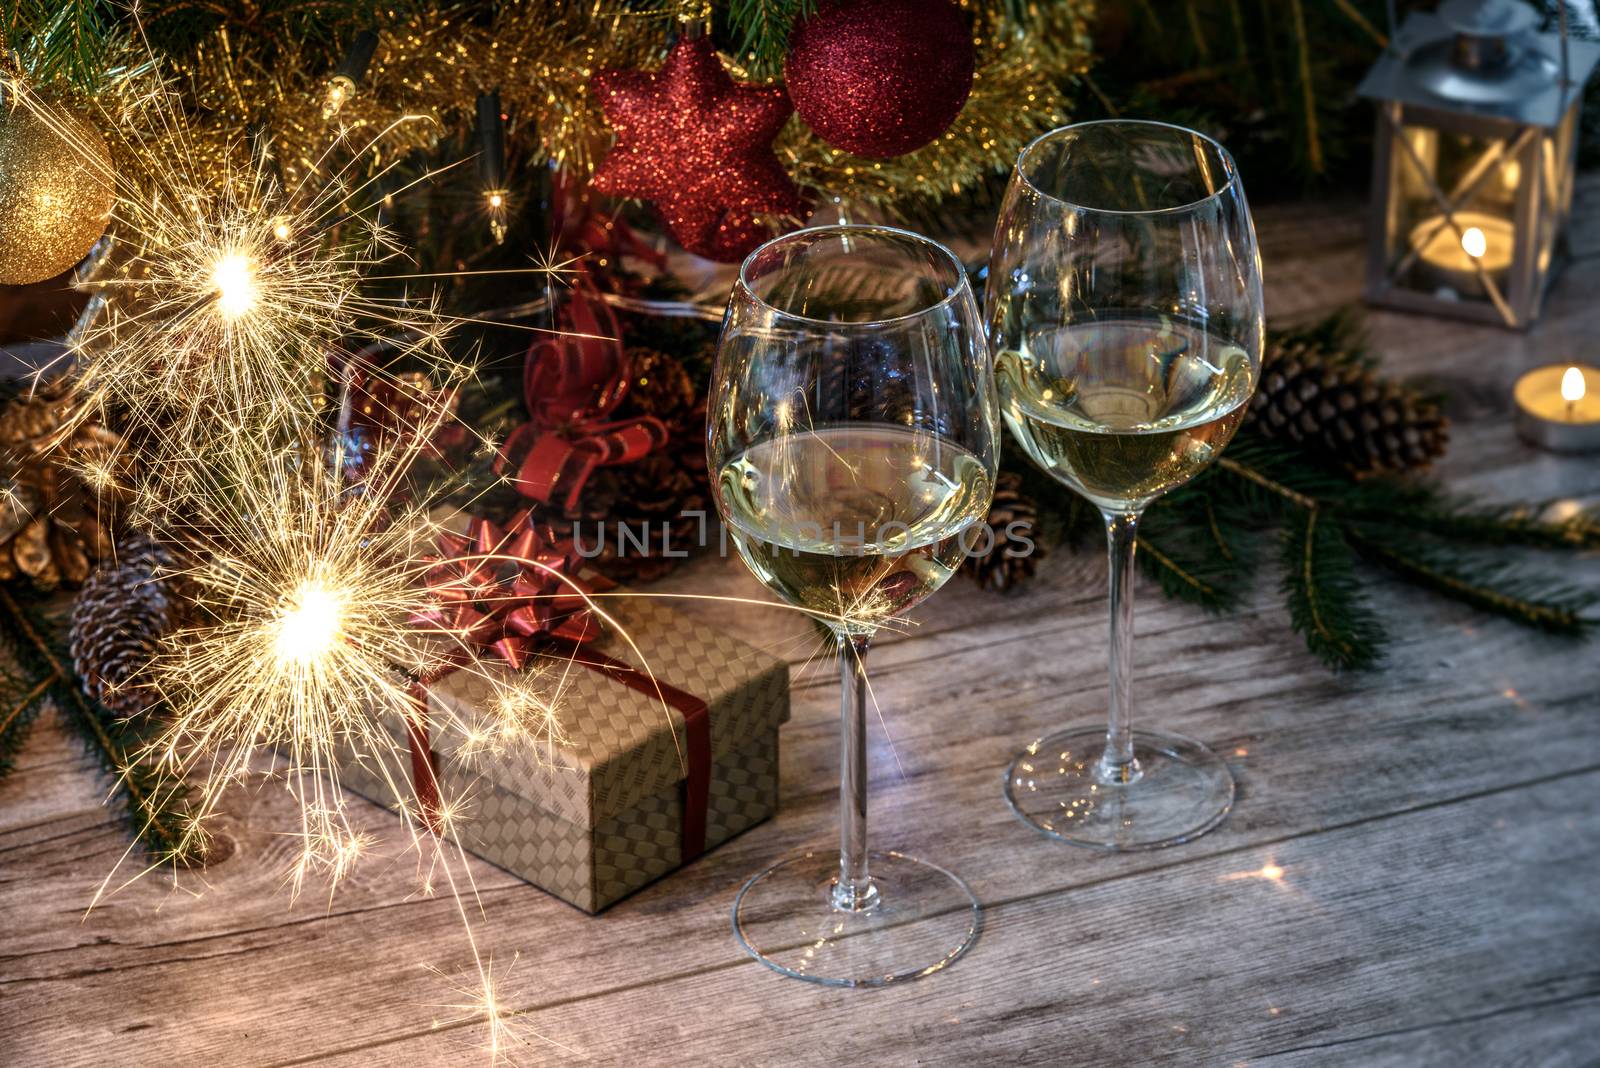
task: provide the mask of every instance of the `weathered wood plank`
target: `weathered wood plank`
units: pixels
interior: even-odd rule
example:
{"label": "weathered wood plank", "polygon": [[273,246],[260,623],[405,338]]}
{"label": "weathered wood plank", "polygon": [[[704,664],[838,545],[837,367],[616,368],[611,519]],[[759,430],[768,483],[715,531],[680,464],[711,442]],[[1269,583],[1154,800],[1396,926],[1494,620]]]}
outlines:
{"label": "weathered wood plank", "polygon": [[[1507,659],[1533,654],[1527,672],[1514,679],[1533,695],[1534,715],[1480,682],[1434,689],[1438,704],[1451,705],[1448,732],[1437,713],[1406,699],[1434,663],[1410,657],[1398,674],[1325,685],[1325,677],[1278,645],[1280,673],[1258,643],[1228,633],[1226,620],[1218,645],[1238,649],[1237,660],[1195,657],[1196,667],[1145,680],[1151,705],[1188,696],[1194,708],[1173,708],[1163,721],[1227,745],[1244,786],[1239,808],[1220,832],[1160,859],[1096,857],[1041,841],[1010,819],[998,800],[998,767],[1029,726],[1045,724],[1061,697],[1046,670],[1014,711],[1000,707],[1007,679],[990,672],[966,672],[994,688],[970,694],[970,707],[996,707],[989,717],[904,717],[917,740],[899,740],[909,778],[900,781],[880,758],[874,800],[876,822],[898,845],[938,857],[966,875],[984,899],[1004,899],[1019,886],[1064,890],[1120,873],[1157,870],[1328,824],[1380,815],[1400,805],[1433,804],[1542,771],[1559,774],[1600,748],[1600,724],[1575,697],[1544,698],[1540,680],[1551,676],[1535,638],[1513,634]],[[258,1030],[277,1018],[316,1018],[331,999],[350,1007],[358,1018],[343,1033],[377,1036],[450,997],[435,978],[406,966],[413,960],[464,962],[447,902],[412,901],[357,911],[343,895],[336,907],[351,912],[324,919],[298,911],[297,936],[281,942],[257,912],[284,900],[254,878],[240,886],[218,885],[197,902],[160,892],[156,931],[140,930],[148,902],[132,914],[91,917],[87,932],[110,922],[116,944],[93,945],[5,966],[7,1001],[21,1013],[59,1003],[63,983],[91,1003],[127,986],[129,975],[159,975],[160,996],[122,995],[129,1014],[153,1025],[147,1039],[175,1055],[229,1064],[237,1029]],[[818,691],[796,709],[803,729],[786,738],[784,811],[774,825],[755,831],[594,922],[526,887],[492,890],[481,944],[525,951],[521,969],[532,992],[556,986],[572,995],[669,977],[691,967],[738,959],[726,927],[726,907],[739,880],[775,855],[825,838],[832,815],[831,696]],[[992,650],[977,648],[946,661],[943,677],[908,671],[885,689],[947,686],[966,664],[999,663]],[[218,984],[244,990],[210,1012],[164,1014],[162,1004],[189,989],[207,1005]],[[321,1032],[294,1031],[274,1044],[284,1055],[326,1048]],[[85,881],[82,869],[41,883],[52,898],[64,900]],[[265,810],[275,792],[251,797],[266,821],[251,834],[271,835],[291,814]],[[1099,682],[1093,675],[1068,695],[1086,716],[1098,705]],[[1236,674],[1253,665],[1262,689],[1238,695]],[[43,843],[44,857],[24,859],[30,870],[52,870],[53,843]],[[1179,636],[1154,656],[1186,665]],[[352,974],[347,960],[377,959],[373,975]],[[72,1041],[87,1052],[101,1047],[81,1032]],[[1371,708],[1352,724],[1351,700]],[[252,920],[242,924],[228,913],[243,906]],[[1084,634],[1099,632],[1098,620],[1084,619]],[[203,926],[195,938],[181,935],[196,920]],[[1236,696],[1212,707],[1229,684]],[[138,901],[155,887],[126,890]],[[46,916],[41,937],[62,919]],[[242,847],[240,863],[261,869]]]}
{"label": "weathered wood plank", "polygon": [[[659,1060],[777,1065],[800,1059],[900,1063],[1230,1064],[1283,1048],[1301,1047],[1473,1013],[1504,1012],[1551,1001],[1600,997],[1591,951],[1600,934],[1600,901],[1584,888],[1600,871],[1600,771],[1210,857],[1139,876],[1111,876],[1065,893],[1017,896],[989,905],[984,933],[972,957],[929,981],[871,992],[830,990],[782,980],[752,963],[735,961],[641,989],[625,987],[597,998],[534,997],[527,1023],[542,1034],[606,1063],[620,1063],[640,1048]],[[473,1037],[417,1031],[398,1044],[362,1047],[326,1064],[450,1062]],[[1573,1036],[1580,1058],[1600,1057],[1600,1037],[1591,1030]],[[1528,834],[1528,820],[1552,821],[1562,835]],[[556,1063],[556,1050],[529,1048],[529,1061]]]}
{"label": "weathered wood plank", "polygon": [[1252,1058],[1251,1064],[1271,1066],[1316,1065],[1360,1065],[1364,1068],[1416,1068],[1433,1065],[1494,1065],[1498,1068],[1587,1068],[1595,1063],[1595,1020],[1600,1017],[1600,996],[1579,994],[1553,998],[1531,1006],[1484,1011],[1470,1019],[1423,1024],[1376,1036],[1312,1045]]}

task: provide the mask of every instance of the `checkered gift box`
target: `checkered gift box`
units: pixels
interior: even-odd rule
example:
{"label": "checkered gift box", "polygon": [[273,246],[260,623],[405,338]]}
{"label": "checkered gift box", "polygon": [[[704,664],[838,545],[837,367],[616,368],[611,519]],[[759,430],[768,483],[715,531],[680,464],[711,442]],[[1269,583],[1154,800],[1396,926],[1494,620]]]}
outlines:
{"label": "checkered gift box", "polygon": [[[597,912],[681,865],[703,848],[707,850],[769,817],[775,809],[778,783],[778,729],[789,713],[787,664],[647,600],[623,597],[606,600],[606,610],[617,622],[601,639],[579,650],[561,685],[560,718],[565,737],[551,749],[521,746],[465,760],[456,757],[466,740],[436,726],[431,741],[442,796],[468,799],[456,832],[463,847],[588,912]],[[433,715],[433,724],[465,719],[493,693],[487,680],[459,672],[430,687],[430,708],[453,706],[457,716]],[[341,771],[341,783],[383,804],[394,800],[383,779],[361,763],[349,762]],[[621,661],[662,683],[669,700],[634,676],[632,686],[594,663]],[[698,726],[669,699],[675,689],[702,700],[706,711]],[[404,727],[395,723],[397,744],[406,745]]]}

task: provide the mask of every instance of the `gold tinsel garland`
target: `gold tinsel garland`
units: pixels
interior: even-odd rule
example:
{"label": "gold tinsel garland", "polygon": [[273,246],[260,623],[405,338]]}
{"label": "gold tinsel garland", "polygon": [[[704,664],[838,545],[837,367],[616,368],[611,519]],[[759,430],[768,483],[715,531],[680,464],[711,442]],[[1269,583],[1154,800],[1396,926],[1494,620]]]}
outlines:
{"label": "gold tinsel garland", "polygon": [[[535,165],[548,162],[587,175],[604,149],[610,135],[588,83],[598,69],[654,67],[665,55],[675,23],[704,15],[703,0],[670,0],[649,10],[629,7],[613,0],[531,2],[505,5],[488,26],[473,22],[455,7],[438,7],[379,28],[379,45],[364,79],[331,120],[323,115],[330,64],[323,58],[287,50],[269,63],[258,54],[259,40],[220,29],[181,70],[181,83],[197,110],[205,143],[197,149],[217,176],[239,172],[242,154],[257,131],[269,131],[279,167],[290,184],[316,171],[336,125],[372,138],[371,162],[376,165],[469,133],[477,94],[497,89],[509,120],[510,149]],[[961,0],[973,17],[977,60],[972,94],[949,131],[923,149],[891,160],[868,160],[828,147],[795,117],[777,143],[780,156],[800,184],[860,204],[887,207],[906,200],[939,200],[1010,164],[1030,138],[1066,120],[1068,104],[1061,87],[1088,66],[1093,0],[1038,0],[1013,19],[1007,0]]]}

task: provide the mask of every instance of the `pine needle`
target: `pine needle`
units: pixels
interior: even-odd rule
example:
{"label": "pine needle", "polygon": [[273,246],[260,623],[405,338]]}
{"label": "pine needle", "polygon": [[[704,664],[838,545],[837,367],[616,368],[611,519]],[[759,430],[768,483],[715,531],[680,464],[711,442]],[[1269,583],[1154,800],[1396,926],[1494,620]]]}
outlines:
{"label": "pine needle", "polygon": [[1403,528],[1482,547],[1517,546],[1546,549],[1590,550],[1600,548],[1600,518],[1590,511],[1578,511],[1558,521],[1540,519],[1548,505],[1487,505],[1465,496],[1447,493],[1434,484],[1398,479],[1379,479],[1362,482],[1350,492],[1340,512],[1347,518],[1381,528]]}
{"label": "pine needle", "polygon": [[1232,610],[1251,583],[1256,564],[1256,531],[1242,523],[1224,521],[1219,515],[1210,496],[1200,491],[1159,500],[1146,512],[1140,523],[1138,560],[1142,571],[1160,584],[1165,595],[1192,602],[1214,613]]}
{"label": "pine needle", "polygon": [[1346,536],[1361,554],[1383,564],[1403,577],[1462,603],[1551,633],[1579,637],[1591,631],[1599,620],[1583,614],[1598,603],[1595,596],[1585,591],[1572,590],[1547,577],[1534,575],[1504,559],[1483,560],[1446,545],[1410,538],[1399,541],[1353,527],[1346,529]]}
{"label": "pine needle", "polygon": [[1310,168],[1314,174],[1321,174],[1324,169],[1324,158],[1318,123],[1314,84],[1310,56],[1310,44],[1303,11],[1302,0],[1289,0],[1296,44],[1298,67]]}
{"label": "pine needle", "polygon": [[739,41],[737,55],[754,77],[762,78],[780,75],[788,48],[788,39],[794,23],[812,14],[816,6],[815,0],[732,0],[728,7],[728,19],[733,38]]}
{"label": "pine needle", "polygon": [[1284,528],[1282,544],[1283,588],[1286,597],[1293,629],[1303,637],[1309,650],[1334,670],[1359,670],[1374,666],[1380,659],[1385,632],[1362,592],[1355,569],[1355,558],[1339,527],[1313,510]]}
{"label": "pine needle", "polygon": [[44,704],[43,698],[56,678],[50,674],[30,688],[23,678],[10,671],[4,671],[0,691],[11,704],[0,716],[0,781],[14,769],[15,759],[31,730],[32,724]]}

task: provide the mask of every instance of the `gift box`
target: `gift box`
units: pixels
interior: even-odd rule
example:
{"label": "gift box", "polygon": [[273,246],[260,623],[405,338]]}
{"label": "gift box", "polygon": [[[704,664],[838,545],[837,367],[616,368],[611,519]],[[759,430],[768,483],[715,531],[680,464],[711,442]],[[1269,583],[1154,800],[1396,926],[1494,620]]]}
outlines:
{"label": "gift box", "polygon": [[[598,640],[534,660],[522,670],[546,670],[559,697],[560,736],[540,745],[523,744],[464,758],[471,747],[454,724],[469,723],[494,693],[494,683],[474,673],[453,673],[427,687],[432,761],[441,797],[467,800],[453,831],[464,848],[593,914],[772,815],[777,805],[779,725],[789,717],[787,663],[641,597],[611,597],[605,603],[609,621]],[[395,800],[381,777],[361,762],[348,762],[341,772],[341,783],[383,804]],[[411,745],[403,722],[393,724],[398,746]],[[488,669],[509,676],[513,669],[503,666]]]}

